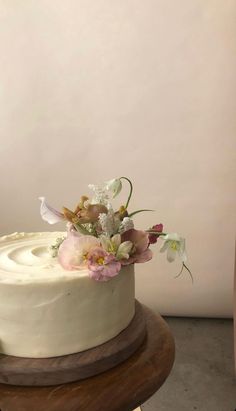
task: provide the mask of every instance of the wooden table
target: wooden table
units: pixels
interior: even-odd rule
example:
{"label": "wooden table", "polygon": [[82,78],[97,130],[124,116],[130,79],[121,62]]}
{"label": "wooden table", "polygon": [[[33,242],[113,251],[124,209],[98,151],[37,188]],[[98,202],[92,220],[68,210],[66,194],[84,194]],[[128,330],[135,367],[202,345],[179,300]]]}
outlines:
{"label": "wooden table", "polygon": [[22,387],[0,384],[0,411],[105,411],[131,411],[139,406],[158,390],[170,373],[174,360],[174,341],[171,333],[166,323],[160,315],[156,315],[149,309],[144,307],[147,324],[147,338],[139,349],[126,361],[112,369],[96,376],[78,382],[49,387]]}

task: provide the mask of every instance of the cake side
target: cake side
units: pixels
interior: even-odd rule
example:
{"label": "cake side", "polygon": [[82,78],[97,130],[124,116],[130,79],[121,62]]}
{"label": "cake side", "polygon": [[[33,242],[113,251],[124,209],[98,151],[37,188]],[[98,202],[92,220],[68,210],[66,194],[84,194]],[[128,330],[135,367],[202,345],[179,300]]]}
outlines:
{"label": "cake side", "polygon": [[119,275],[106,282],[98,282],[91,279],[86,269],[79,271],[66,271],[57,266],[56,260],[47,255],[48,236],[52,242],[53,233],[32,233],[32,235],[21,235],[21,238],[4,237],[0,242],[0,352],[4,354],[32,358],[44,358],[65,355],[82,351],[99,345],[114,337],[127,327],[134,315],[134,266],[130,265],[122,268]]}

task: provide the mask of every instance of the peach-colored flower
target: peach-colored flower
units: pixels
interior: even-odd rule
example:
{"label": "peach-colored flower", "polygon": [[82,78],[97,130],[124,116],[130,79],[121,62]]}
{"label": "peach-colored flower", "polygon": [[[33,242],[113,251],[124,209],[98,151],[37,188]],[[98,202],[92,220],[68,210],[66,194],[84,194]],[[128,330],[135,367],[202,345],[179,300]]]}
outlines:
{"label": "peach-colored flower", "polygon": [[97,221],[100,214],[103,213],[107,214],[108,211],[105,205],[101,204],[90,204],[85,208],[81,209],[77,214],[79,221],[81,224],[88,223],[93,223]]}

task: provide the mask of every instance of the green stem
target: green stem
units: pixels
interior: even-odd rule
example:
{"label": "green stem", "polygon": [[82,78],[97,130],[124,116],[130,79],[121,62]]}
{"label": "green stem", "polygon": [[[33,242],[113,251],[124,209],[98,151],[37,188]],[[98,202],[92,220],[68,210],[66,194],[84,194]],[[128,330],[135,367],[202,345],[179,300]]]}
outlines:
{"label": "green stem", "polygon": [[128,182],[130,186],[130,191],[126,204],[125,208],[127,209],[132,195],[133,190],[133,186],[131,180],[126,177],[120,177],[120,180],[123,179],[127,181],[128,181]]}
{"label": "green stem", "polygon": [[91,233],[80,224],[78,223],[74,224],[73,224],[77,231],[78,231],[82,234],[87,235],[91,235]]}
{"label": "green stem", "polygon": [[187,270],[191,278],[193,284],[193,277],[191,272],[184,262],[183,261],[181,270],[178,275],[175,276],[175,278],[178,278],[181,274],[184,268]]}
{"label": "green stem", "polygon": [[[92,235],[96,237],[98,237],[98,235],[94,225],[92,223]],[[90,234],[91,236],[91,233]]]}
{"label": "green stem", "polygon": [[187,264],[183,263],[184,268],[187,270],[191,278],[193,284],[193,278],[192,274],[190,270],[186,265]]}
{"label": "green stem", "polygon": [[131,213],[130,212],[128,216],[131,217],[138,213],[148,211],[153,211],[155,210],[147,209],[143,209],[135,211]]}

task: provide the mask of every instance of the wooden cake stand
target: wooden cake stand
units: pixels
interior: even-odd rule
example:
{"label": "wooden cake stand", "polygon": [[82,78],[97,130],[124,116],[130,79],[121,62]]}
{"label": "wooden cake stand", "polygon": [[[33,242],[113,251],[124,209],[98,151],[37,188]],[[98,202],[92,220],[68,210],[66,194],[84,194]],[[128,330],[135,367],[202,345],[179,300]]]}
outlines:
{"label": "wooden cake stand", "polygon": [[0,354],[0,383],[28,386],[48,386],[62,384],[87,378],[101,373],[121,363],[132,355],[142,343],[146,335],[146,322],[144,312],[141,304],[136,299],[135,304],[135,313],[134,317],[128,326],[114,338],[105,343],[82,352],[63,356],[47,358],[26,358],[11,356]]}
{"label": "wooden cake stand", "polygon": [[[171,333],[167,325],[160,315],[156,315],[149,309],[142,306],[143,317],[146,323],[147,334],[142,344],[129,358],[112,368],[95,376],[75,382],[53,386],[36,387],[36,386],[29,387],[0,384],[0,411],[41,411],[45,409],[48,411],[129,411],[133,410],[149,398],[163,383],[169,374],[171,370],[174,360],[174,341]],[[0,373],[1,371],[1,360],[0,362]]]}

